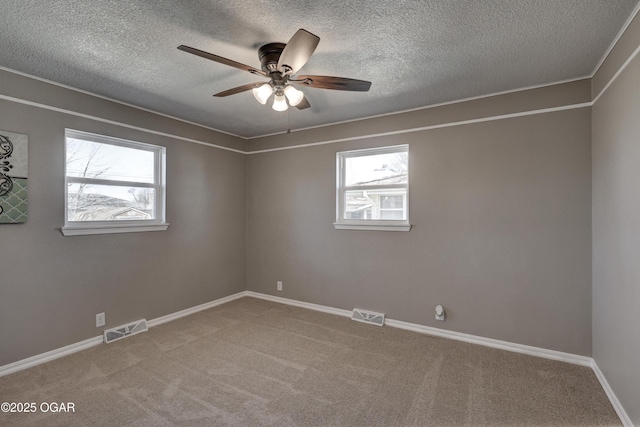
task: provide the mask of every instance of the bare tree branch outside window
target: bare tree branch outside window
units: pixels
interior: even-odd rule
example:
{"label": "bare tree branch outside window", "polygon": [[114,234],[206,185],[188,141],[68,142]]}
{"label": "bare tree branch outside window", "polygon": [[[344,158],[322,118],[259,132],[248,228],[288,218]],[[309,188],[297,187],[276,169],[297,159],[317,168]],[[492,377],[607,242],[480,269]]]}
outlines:
{"label": "bare tree branch outside window", "polygon": [[[67,142],[67,175],[71,171],[79,171],[79,176],[83,178],[98,178],[108,172],[112,165],[104,160],[104,146],[96,144],[90,146],[88,153],[82,153],[86,150],[82,147],[83,141],[69,139]],[[86,191],[92,186],[86,183],[75,184],[77,190],[69,193],[69,199],[68,206],[70,219],[75,217],[78,212],[89,210],[93,206],[103,206],[106,202],[100,197],[84,197]],[[72,184],[68,184],[70,191]]]}
{"label": "bare tree branch outside window", "polygon": [[[75,178],[67,183],[68,202],[67,207],[68,211],[67,215],[70,221],[106,221],[122,219],[148,219],[152,217],[155,196],[154,189],[142,186],[131,187],[130,184],[118,185],[119,182],[128,182],[147,179],[147,171],[141,172],[132,167],[127,155],[122,156],[122,147],[115,147],[111,145],[69,138],[67,142],[67,156],[66,175]],[[85,179],[98,181],[86,183]]]}

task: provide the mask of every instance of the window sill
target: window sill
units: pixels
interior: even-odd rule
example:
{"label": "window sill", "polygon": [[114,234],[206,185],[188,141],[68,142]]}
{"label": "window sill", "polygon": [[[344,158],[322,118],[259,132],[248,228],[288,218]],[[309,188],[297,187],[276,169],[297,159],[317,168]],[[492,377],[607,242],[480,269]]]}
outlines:
{"label": "window sill", "polygon": [[161,231],[166,231],[170,223],[160,223],[162,224],[125,226],[106,226],[102,227],[92,226],[83,226],[61,227],[61,231],[64,236],[72,236],[87,235],[104,234],[125,233],[138,232]]}
{"label": "window sill", "polygon": [[412,226],[411,224],[404,224],[400,225],[396,224],[392,225],[378,224],[357,224],[337,223],[333,223],[335,229],[342,230],[355,230],[378,231],[404,231],[409,232]]}

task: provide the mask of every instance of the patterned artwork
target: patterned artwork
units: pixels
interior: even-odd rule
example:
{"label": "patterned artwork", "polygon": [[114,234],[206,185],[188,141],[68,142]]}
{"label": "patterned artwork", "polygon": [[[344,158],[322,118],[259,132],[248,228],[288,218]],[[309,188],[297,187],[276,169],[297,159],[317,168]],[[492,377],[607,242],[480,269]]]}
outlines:
{"label": "patterned artwork", "polygon": [[27,221],[27,189],[28,167],[28,140],[27,135],[19,134],[0,130],[0,223],[22,223]]}

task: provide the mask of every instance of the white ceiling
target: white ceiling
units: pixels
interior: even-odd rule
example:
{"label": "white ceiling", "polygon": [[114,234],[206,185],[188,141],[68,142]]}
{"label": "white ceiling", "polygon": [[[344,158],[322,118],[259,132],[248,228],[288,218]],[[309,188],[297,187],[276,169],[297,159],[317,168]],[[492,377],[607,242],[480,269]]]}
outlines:
{"label": "white ceiling", "polygon": [[[299,0],[125,0],[0,0],[0,66],[136,105],[244,137],[251,137],[410,109],[465,98],[590,76],[637,4],[638,0],[333,0],[321,1]],[[245,72],[177,50],[181,43],[259,68],[258,47],[269,42],[286,42],[301,27],[321,37],[318,49],[299,74],[331,75],[372,81],[369,93],[303,88],[312,108],[279,113],[256,102],[250,91],[224,98],[213,98],[212,94],[261,79]]]}

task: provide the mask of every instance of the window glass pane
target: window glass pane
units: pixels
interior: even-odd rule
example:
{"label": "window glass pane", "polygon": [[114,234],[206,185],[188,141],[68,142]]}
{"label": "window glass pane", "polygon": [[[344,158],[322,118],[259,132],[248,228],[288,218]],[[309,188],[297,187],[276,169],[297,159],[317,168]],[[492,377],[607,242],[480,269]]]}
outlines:
{"label": "window glass pane", "polygon": [[365,196],[365,192],[361,190],[357,190],[353,191],[349,191],[345,192],[345,219],[364,219],[371,218],[371,215],[366,216],[364,211],[370,211],[373,205],[371,200],[370,200]]}
{"label": "window glass pane", "polygon": [[371,208],[365,208],[367,209],[346,212],[346,219],[371,219]]}
{"label": "window glass pane", "polygon": [[380,203],[381,209],[402,209],[404,204],[404,195],[387,195],[380,197]]}
{"label": "window glass pane", "polygon": [[121,181],[130,181],[144,183],[154,183],[154,153],[150,151],[88,141],[67,137],[66,175],[70,177],[75,177]]}
{"label": "window glass pane", "polygon": [[401,210],[397,210],[391,211],[385,210],[380,212],[380,219],[387,220],[404,220],[404,212]]}
{"label": "window glass pane", "polygon": [[108,221],[131,220],[150,220],[155,219],[154,205],[155,197],[155,189],[151,188],[107,185],[93,185],[73,183],[68,185],[68,221]]}
{"label": "window glass pane", "polygon": [[408,152],[402,152],[400,153],[389,153],[355,157],[349,157],[345,158],[345,186],[364,185],[399,184],[408,182],[407,178],[408,174]]}
{"label": "window glass pane", "polygon": [[[382,190],[378,189],[373,191],[361,190],[349,190],[345,192],[345,206],[344,219],[363,219],[386,220],[406,220],[406,213],[404,201],[404,197],[406,197],[406,190],[402,189],[394,189]],[[389,191],[396,194],[388,195]]]}
{"label": "window glass pane", "polygon": [[347,212],[346,215],[346,219],[364,219],[364,211],[355,211],[351,212]]}

